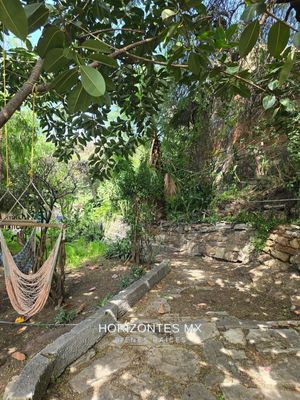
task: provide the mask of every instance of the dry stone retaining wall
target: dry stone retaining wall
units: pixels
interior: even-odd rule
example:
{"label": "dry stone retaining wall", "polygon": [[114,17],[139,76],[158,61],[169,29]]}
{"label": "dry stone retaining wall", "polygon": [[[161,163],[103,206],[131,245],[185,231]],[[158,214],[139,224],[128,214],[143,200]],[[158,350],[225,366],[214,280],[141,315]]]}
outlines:
{"label": "dry stone retaining wall", "polygon": [[168,248],[190,256],[208,256],[220,260],[237,263],[246,263],[250,261],[254,249],[251,243],[251,238],[254,234],[254,229],[245,224],[235,224],[224,222],[225,223],[209,224],[175,225],[165,223],[160,226],[160,233],[157,238],[157,242]]}
{"label": "dry stone retaining wall", "polygon": [[280,225],[271,233],[264,249],[264,252],[271,255],[274,258],[284,262],[288,262],[293,265],[300,271],[300,226],[294,225]]}
{"label": "dry stone retaining wall", "polygon": [[159,233],[157,237],[158,252],[165,250],[177,251],[188,256],[208,256],[222,261],[244,264],[246,268],[250,267],[249,271],[254,287],[260,291],[278,290],[278,296],[281,297],[283,291],[285,297],[290,298],[292,309],[296,314],[300,316],[300,295],[299,291],[300,279],[300,226],[294,225],[281,225],[272,231],[262,252],[258,255],[251,242],[256,230],[245,224],[233,224],[225,222],[216,224],[210,224],[174,225],[170,223],[162,223],[159,228]]}

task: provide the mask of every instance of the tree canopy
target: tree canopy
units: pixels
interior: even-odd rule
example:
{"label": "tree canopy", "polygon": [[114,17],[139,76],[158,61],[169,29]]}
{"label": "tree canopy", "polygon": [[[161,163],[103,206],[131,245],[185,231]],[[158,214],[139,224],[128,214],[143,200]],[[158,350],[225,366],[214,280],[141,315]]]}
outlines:
{"label": "tree canopy", "polygon": [[[250,97],[252,89],[263,95],[263,108],[276,112],[281,106],[288,110],[294,108],[293,99],[286,95],[290,77],[297,79],[297,61],[299,57],[300,37],[297,26],[299,15],[299,2],[251,0],[242,1],[204,0],[159,1],[115,0],[108,2],[100,0],[42,1],[0,0],[0,20],[3,27],[2,42],[6,51],[6,67],[8,102],[0,111],[1,128],[22,105],[30,103],[33,91],[37,94],[37,109],[42,128],[47,132],[47,139],[56,145],[56,154],[60,160],[70,160],[83,146],[92,141],[96,148],[90,159],[91,170],[100,178],[109,176],[111,170],[117,168],[121,156],[128,157],[140,143],[155,137],[157,129],[157,116],[166,91],[175,82],[177,87],[193,89],[203,85],[214,87],[213,94],[227,99],[236,96]],[[264,69],[258,72],[248,55],[256,47],[259,54],[260,49],[267,49]],[[21,40],[8,45],[14,35]]]}

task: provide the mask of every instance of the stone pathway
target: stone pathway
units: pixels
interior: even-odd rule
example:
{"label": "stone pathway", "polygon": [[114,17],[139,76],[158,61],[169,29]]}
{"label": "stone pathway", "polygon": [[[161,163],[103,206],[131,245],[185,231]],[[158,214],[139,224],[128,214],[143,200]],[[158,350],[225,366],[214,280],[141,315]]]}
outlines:
{"label": "stone pathway", "polygon": [[282,309],[280,301],[254,290],[248,272],[251,267],[204,258],[189,258],[174,254],[171,260],[172,272],[133,308],[120,323],[127,324],[138,324],[140,331],[147,325],[151,331],[140,332],[135,328],[134,332],[112,332],[73,365],[49,390],[47,399],[78,400],[128,400],[132,399],[159,400],[257,400],[270,399],[295,400],[300,399],[300,346],[299,321],[263,322],[275,319],[276,315],[291,317],[288,310]]}

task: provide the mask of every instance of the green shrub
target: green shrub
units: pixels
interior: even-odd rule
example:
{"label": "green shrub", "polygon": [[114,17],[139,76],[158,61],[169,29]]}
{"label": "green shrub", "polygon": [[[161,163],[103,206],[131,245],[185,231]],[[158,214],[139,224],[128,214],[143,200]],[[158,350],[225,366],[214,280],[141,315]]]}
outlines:
{"label": "green shrub", "polygon": [[242,211],[237,216],[232,218],[232,221],[238,223],[249,223],[256,231],[254,238],[253,237],[252,242],[256,250],[261,251],[265,246],[265,244],[272,229],[273,229],[278,225],[285,222],[284,220],[276,218],[275,216],[266,216],[259,212],[252,212]]}
{"label": "green shrub", "polygon": [[119,282],[119,286],[120,290],[124,290],[134,282],[139,279],[145,274],[145,270],[142,268],[138,266],[132,266],[130,272],[126,274],[122,277],[121,278]]}
{"label": "green shrub", "polygon": [[107,304],[113,296],[113,294],[109,293],[103,298],[104,299],[99,300],[98,305],[100,307],[104,307],[106,304],[107,306]]}
{"label": "green shrub", "polygon": [[58,312],[54,318],[54,323],[57,324],[68,324],[73,321],[76,317],[77,315],[76,310],[73,309],[68,311],[62,308],[60,308]]}
{"label": "green shrub", "polygon": [[92,242],[88,242],[83,239],[78,239],[70,243],[66,243],[66,266],[73,268],[77,268],[81,266],[85,262],[89,261],[93,262],[97,260],[97,259],[105,254],[107,246],[104,242],[96,241]]}
{"label": "green shrub", "polygon": [[131,256],[132,250],[132,246],[130,238],[126,237],[117,241],[109,243],[107,246],[104,256],[109,259],[119,259],[124,261],[128,260]]}
{"label": "green shrub", "polygon": [[13,254],[15,254],[19,252],[22,248],[22,247],[18,242],[15,234],[9,230],[3,230],[3,233],[8,247],[12,253]]}
{"label": "green shrub", "polygon": [[119,289],[122,290],[126,289],[133,281],[130,277],[130,275],[126,275],[122,277],[119,282]]}
{"label": "green shrub", "polygon": [[99,241],[103,239],[104,234],[104,230],[102,222],[97,213],[98,208],[93,206],[92,204],[88,203],[82,209],[76,210],[72,210],[69,216],[64,218],[64,222],[67,226],[66,240],[71,241],[84,238],[87,241]]}

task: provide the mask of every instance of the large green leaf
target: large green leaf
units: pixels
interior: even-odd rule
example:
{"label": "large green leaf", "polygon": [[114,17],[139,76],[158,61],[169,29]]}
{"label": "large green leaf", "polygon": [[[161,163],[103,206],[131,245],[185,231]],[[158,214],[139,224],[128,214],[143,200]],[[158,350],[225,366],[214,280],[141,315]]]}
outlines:
{"label": "large green leaf", "polygon": [[63,94],[69,90],[77,83],[78,79],[78,68],[74,68],[63,72],[57,76],[54,80],[52,84],[52,86],[59,94]]}
{"label": "large green leaf", "polygon": [[295,103],[290,99],[289,98],[285,98],[280,100],[280,104],[281,104],[285,107],[286,111],[290,112],[294,112],[296,109]]}
{"label": "large green leaf", "polygon": [[25,40],[28,34],[28,24],[26,15],[23,6],[19,0],[0,0],[0,20],[6,28],[18,37],[23,40]]}
{"label": "large green leaf", "polygon": [[207,65],[207,62],[205,62],[205,58],[201,55],[199,53],[195,53],[194,52],[190,53],[188,61],[188,67],[191,72],[196,75],[199,75],[201,71],[201,67]]}
{"label": "large green leaf", "polygon": [[241,57],[244,57],[248,55],[255,45],[258,39],[260,32],[260,26],[259,21],[256,20],[247,25],[240,38],[239,47],[239,52]]}
{"label": "large green leaf", "polygon": [[194,8],[198,10],[201,14],[205,14],[206,13],[206,9],[205,5],[200,1],[202,0],[184,0],[185,3],[188,8]]}
{"label": "large green leaf", "polygon": [[176,15],[176,12],[172,11],[174,10],[168,9],[164,9],[162,12],[161,16],[163,20],[169,19],[170,18]]}
{"label": "large green leaf", "polygon": [[51,26],[44,28],[42,36],[39,41],[37,47],[37,51],[39,55],[43,58],[44,58],[47,53],[52,49],[57,48],[63,48],[65,45],[66,39],[65,35],[63,31],[54,26]]}
{"label": "large green leaf", "polygon": [[294,44],[297,49],[300,49],[300,32],[297,32],[294,37]]}
{"label": "large green leaf", "polygon": [[43,68],[44,66],[45,71],[50,72],[56,72],[67,65],[70,61],[69,59],[65,57],[65,53],[64,49],[60,48],[54,48],[56,49],[51,49],[47,54],[45,58]]}
{"label": "large green leaf", "polygon": [[276,101],[276,96],[274,95],[268,95],[263,98],[263,106],[265,110],[267,110],[271,108],[275,105]]}
{"label": "large green leaf", "polygon": [[245,98],[249,98],[251,96],[251,92],[249,88],[245,85],[241,83],[240,83],[236,85],[232,85],[234,92]]}
{"label": "large green leaf", "polygon": [[101,73],[97,70],[91,67],[87,66],[82,66],[80,67],[81,73],[81,81],[84,88],[88,94],[94,97],[99,97],[104,95],[106,90],[106,86],[105,81]]}
{"label": "large green leaf", "polygon": [[92,102],[92,98],[91,97],[84,89],[81,83],[79,83],[71,92],[68,97],[67,101],[68,105],[68,107],[71,113],[75,113],[80,111],[85,112],[88,108]]}
{"label": "large green leaf", "polygon": [[118,65],[117,61],[113,58],[103,54],[97,53],[93,53],[95,54],[90,54],[88,57],[89,59],[101,62],[101,64],[107,65],[108,66],[114,68],[118,67]]}
{"label": "large green leaf", "polygon": [[247,23],[251,21],[256,15],[256,8],[255,4],[250,4],[252,5],[247,6],[243,12],[241,19]]}
{"label": "large green leaf", "polygon": [[47,23],[49,16],[49,10],[44,4],[40,3],[35,3],[27,6],[25,6],[25,12],[28,20],[28,24],[29,34]]}
{"label": "large green leaf", "polygon": [[279,57],[282,52],[285,48],[288,42],[290,35],[290,29],[284,22],[280,21],[279,21],[272,25],[270,29],[268,36],[268,49],[271,55],[275,57]]}
{"label": "large green leaf", "polygon": [[285,63],[282,68],[280,73],[279,80],[280,85],[284,83],[287,79],[289,76],[290,72],[291,72],[296,61],[296,55],[295,51],[291,51],[288,55]]}
{"label": "large green leaf", "polygon": [[80,45],[80,47],[85,48],[91,50],[97,51],[105,53],[110,53],[111,51],[110,47],[103,42],[99,40],[94,39],[90,39],[85,41]]}

